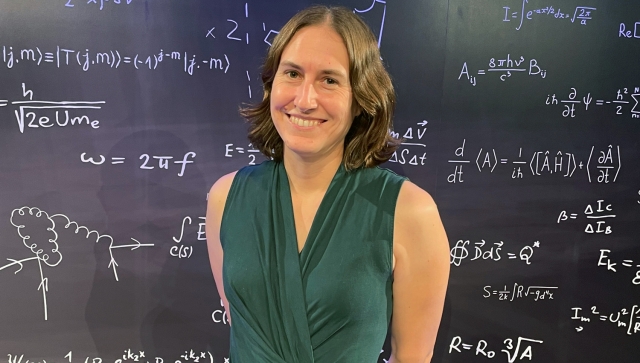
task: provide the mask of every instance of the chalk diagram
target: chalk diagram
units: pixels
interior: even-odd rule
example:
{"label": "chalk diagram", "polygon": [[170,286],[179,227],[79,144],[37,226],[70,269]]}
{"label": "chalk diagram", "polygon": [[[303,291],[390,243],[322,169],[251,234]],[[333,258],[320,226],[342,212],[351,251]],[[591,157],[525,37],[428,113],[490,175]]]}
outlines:
{"label": "chalk diagram", "polygon": [[[12,211],[10,220],[11,224],[17,228],[18,235],[22,238],[23,243],[35,256],[18,260],[7,257],[8,263],[0,267],[0,271],[13,266],[17,267],[16,274],[22,270],[26,261],[37,261],[41,280],[37,290],[42,290],[44,310],[44,319],[48,320],[47,296],[48,286],[48,279],[45,275],[46,267],[57,267],[62,261],[63,257],[58,244],[58,234],[56,230],[56,219],[66,229],[75,228],[74,233],[86,232],[86,239],[95,234],[96,244],[102,240],[109,243],[109,249],[110,261],[107,267],[113,270],[115,280],[119,281],[117,270],[118,265],[112,251],[119,248],[128,248],[135,250],[141,247],[151,247],[155,244],[144,244],[131,237],[133,244],[115,245],[112,235],[100,234],[97,230],[92,230],[73,221],[63,214],[56,214],[50,215],[46,212],[36,207],[25,206]],[[49,225],[45,228],[49,237],[31,241],[33,232],[43,232],[41,228],[33,227],[44,224]]]}

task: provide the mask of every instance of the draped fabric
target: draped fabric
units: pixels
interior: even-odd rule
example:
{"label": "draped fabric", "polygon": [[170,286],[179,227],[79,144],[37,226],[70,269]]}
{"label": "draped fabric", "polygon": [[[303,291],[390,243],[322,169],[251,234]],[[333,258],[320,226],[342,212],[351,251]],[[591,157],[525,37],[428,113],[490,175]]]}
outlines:
{"label": "draped fabric", "polygon": [[297,242],[289,182],[283,162],[266,161],[259,165],[246,167],[238,171],[231,186],[223,214],[220,236],[224,253],[223,266],[223,283],[231,314],[230,359],[232,363],[297,363],[376,362],[385,339],[392,311],[392,283],[393,219],[397,197],[404,178],[382,167],[364,168],[348,172],[341,166],[337,171],[317,211],[302,251],[298,253]]}

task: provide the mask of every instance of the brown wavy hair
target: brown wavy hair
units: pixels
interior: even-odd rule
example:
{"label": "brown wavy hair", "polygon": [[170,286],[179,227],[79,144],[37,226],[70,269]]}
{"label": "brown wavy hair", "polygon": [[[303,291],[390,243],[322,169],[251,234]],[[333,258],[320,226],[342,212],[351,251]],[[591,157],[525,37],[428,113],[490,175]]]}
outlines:
{"label": "brown wavy hair", "polygon": [[393,86],[390,77],[381,61],[375,37],[364,21],[347,8],[341,7],[312,6],[297,13],[284,25],[270,47],[262,69],[262,77],[264,97],[260,103],[241,108],[240,112],[250,123],[248,137],[254,147],[261,151],[264,155],[276,161],[281,161],[283,157],[283,142],[273,123],[270,110],[270,97],[274,78],[278,68],[283,51],[297,31],[306,26],[326,24],[332,27],[341,37],[348,51],[350,81],[354,103],[361,108],[360,114],[354,118],[352,125],[345,138],[343,161],[346,170],[376,166],[388,160],[401,143],[400,139],[394,138],[389,131],[392,127],[392,118],[396,100]]}

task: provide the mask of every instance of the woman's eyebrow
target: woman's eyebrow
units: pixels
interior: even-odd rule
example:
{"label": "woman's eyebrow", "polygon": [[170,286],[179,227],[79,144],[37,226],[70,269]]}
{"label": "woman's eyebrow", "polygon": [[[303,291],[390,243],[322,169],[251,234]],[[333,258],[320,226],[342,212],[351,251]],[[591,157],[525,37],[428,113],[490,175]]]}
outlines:
{"label": "woman's eyebrow", "polygon": [[[346,74],[342,71],[335,69],[324,69],[319,72],[324,75],[330,75],[345,78],[347,78]],[[303,70],[301,66],[293,62],[288,60],[285,60],[280,63],[280,66],[284,66],[292,68],[300,71]]]}
{"label": "woman's eyebrow", "polygon": [[291,61],[290,61],[284,60],[286,61],[281,61],[280,66],[285,66],[293,68],[297,70],[302,70],[302,67]]}
{"label": "woman's eyebrow", "polygon": [[326,70],[322,70],[320,73],[324,75],[329,75],[337,77],[346,78],[347,78],[346,74],[344,74],[344,72],[334,69],[324,69]]}

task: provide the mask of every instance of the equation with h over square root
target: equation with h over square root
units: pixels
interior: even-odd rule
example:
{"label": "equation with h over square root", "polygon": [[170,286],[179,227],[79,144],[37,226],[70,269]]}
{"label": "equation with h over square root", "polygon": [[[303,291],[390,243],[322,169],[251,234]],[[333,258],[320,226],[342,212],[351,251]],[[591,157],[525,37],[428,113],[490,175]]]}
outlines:
{"label": "equation with h over square root", "polygon": [[[495,148],[489,148],[479,147],[477,153],[470,155],[466,152],[466,139],[462,139],[462,144],[454,150],[454,157],[447,162],[454,165],[453,172],[446,176],[448,183],[456,184],[465,182],[464,173],[476,169],[480,173],[486,172],[490,174],[504,172],[505,168],[512,179],[551,177],[555,176],[565,179],[569,179],[577,177],[586,177],[590,183],[598,183],[602,184],[615,183],[621,169],[622,159],[619,145],[610,145],[602,147],[593,145],[588,151],[582,152],[582,159],[577,153],[560,150],[534,150],[525,152],[522,147],[516,152],[510,152],[506,154],[498,153]],[[472,157],[466,159],[465,153]]]}
{"label": "equation with h over square root", "polygon": [[19,132],[24,135],[25,130],[34,129],[45,129],[53,127],[59,128],[74,127],[89,127],[92,129],[100,129],[100,120],[90,117],[92,110],[99,110],[105,105],[106,101],[54,101],[34,100],[34,91],[28,88],[25,83],[22,83],[22,95],[23,99],[13,101],[5,99],[0,99],[0,108],[15,106],[14,114],[16,119]]}

